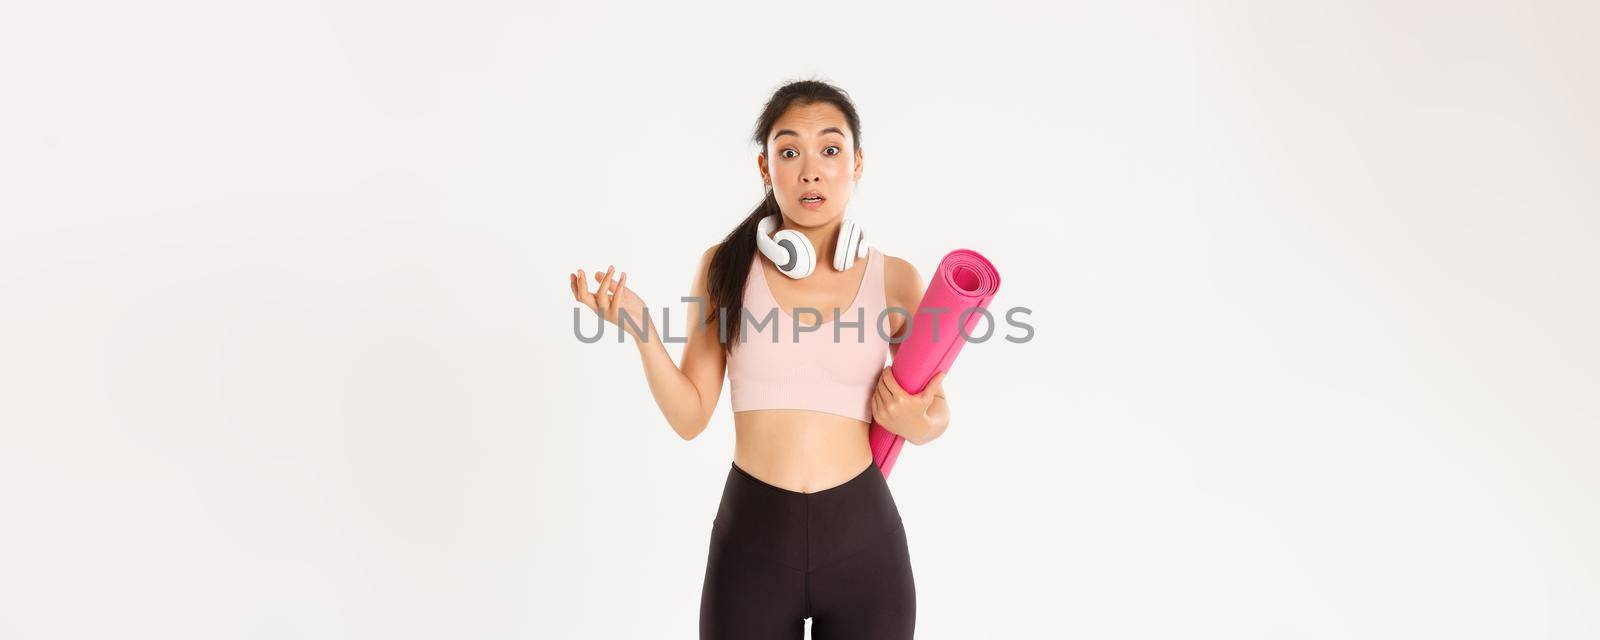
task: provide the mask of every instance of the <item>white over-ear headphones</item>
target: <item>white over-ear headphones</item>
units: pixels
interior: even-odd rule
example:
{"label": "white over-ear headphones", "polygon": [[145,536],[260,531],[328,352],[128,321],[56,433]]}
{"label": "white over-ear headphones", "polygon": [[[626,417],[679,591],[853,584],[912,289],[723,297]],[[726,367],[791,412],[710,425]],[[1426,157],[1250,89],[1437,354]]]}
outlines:
{"label": "white over-ear headphones", "polygon": [[[798,231],[787,229],[773,233],[781,221],[781,215],[775,214],[762,219],[758,225],[756,238],[759,251],[771,260],[781,273],[793,279],[805,278],[814,271],[816,263],[816,251],[806,236]],[[833,262],[834,270],[847,271],[853,266],[854,260],[868,256],[869,245],[860,226],[849,219],[844,219],[840,226]]]}

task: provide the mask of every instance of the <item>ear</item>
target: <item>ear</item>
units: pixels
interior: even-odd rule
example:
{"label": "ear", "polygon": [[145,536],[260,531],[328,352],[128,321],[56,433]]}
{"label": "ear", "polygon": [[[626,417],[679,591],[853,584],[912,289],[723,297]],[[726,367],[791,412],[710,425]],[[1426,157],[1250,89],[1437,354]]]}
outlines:
{"label": "ear", "polygon": [[862,149],[858,148],[855,151],[855,167],[853,180],[859,181],[861,177],[863,169],[863,154]]}
{"label": "ear", "polygon": [[758,171],[764,183],[770,183],[770,179],[767,168],[764,153],[758,153],[757,159]]}

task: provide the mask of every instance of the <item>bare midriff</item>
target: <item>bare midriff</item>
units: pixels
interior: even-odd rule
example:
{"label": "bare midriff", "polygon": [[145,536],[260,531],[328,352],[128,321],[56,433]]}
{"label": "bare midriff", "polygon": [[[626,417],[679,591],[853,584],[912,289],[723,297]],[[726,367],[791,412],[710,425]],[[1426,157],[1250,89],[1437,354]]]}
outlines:
{"label": "bare midriff", "polygon": [[736,437],[734,464],[766,483],[788,490],[803,493],[813,493],[841,485],[866,470],[873,460],[868,437],[869,422],[818,411],[780,409],[766,409],[734,412]]}

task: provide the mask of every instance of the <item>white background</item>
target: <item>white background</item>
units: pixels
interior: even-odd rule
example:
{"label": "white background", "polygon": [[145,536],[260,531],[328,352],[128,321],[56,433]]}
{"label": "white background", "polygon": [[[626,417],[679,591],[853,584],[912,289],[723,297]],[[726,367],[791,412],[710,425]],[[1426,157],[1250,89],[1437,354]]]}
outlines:
{"label": "white background", "polygon": [[1600,52],[1594,4],[1497,2],[958,4],[876,7],[853,3],[725,4],[219,2],[8,3],[0,19],[0,638],[694,638],[708,535],[734,445],[726,399],[700,439],[680,441],[654,407],[633,345],[575,340],[567,272],[616,264],[654,308],[687,294],[696,256],[735,225],[761,195],[748,133],[768,93],[786,80],[818,76],[848,89],[862,112],[866,172],[852,210],[878,244],[928,273],[950,248],[981,250],[1003,273],[995,308],[1029,306],[1035,340],[968,345],[947,384],[954,420],[941,440],[904,451],[890,480],[908,529],[917,585],[919,638],[1590,638],[1600,635],[1600,337]]}

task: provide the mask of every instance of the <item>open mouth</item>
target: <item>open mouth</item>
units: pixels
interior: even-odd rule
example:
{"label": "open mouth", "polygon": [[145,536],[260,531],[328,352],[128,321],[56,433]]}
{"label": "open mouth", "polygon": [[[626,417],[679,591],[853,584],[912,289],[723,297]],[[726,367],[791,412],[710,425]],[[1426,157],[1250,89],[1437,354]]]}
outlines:
{"label": "open mouth", "polygon": [[812,192],[808,192],[800,197],[801,204],[812,205],[818,205],[825,201],[825,197],[818,193]]}

